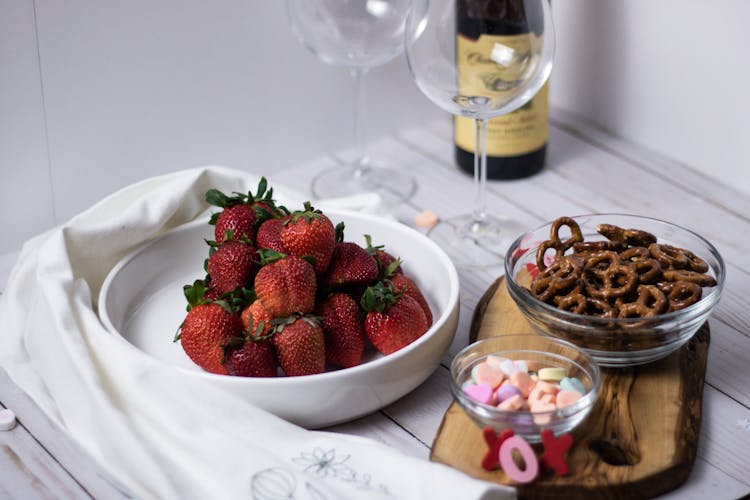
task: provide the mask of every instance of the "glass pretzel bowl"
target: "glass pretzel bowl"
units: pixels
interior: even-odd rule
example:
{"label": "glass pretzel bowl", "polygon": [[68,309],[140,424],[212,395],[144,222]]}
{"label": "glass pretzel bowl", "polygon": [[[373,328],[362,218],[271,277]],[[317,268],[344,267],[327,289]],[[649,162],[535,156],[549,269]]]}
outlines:
{"label": "glass pretzel bowl", "polygon": [[[714,277],[717,283],[715,287],[704,287],[702,298],[693,304],[682,309],[644,318],[604,318],[574,313],[559,309],[534,297],[527,288],[531,280],[527,265],[535,265],[538,246],[550,237],[550,229],[554,221],[549,222],[519,237],[510,247],[505,258],[506,285],[510,295],[536,332],[568,341],[584,349],[603,367],[626,367],[652,362],[667,356],[689,341],[706,321],[719,301],[725,278],[725,264],[717,249],[708,241],[694,232],[671,223],[647,217],[618,214],[592,214],[572,217],[579,225],[585,241],[602,241],[607,239],[596,231],[598,224],[608,224],[647,231],[657,237],[658,242],[689,250],[704,260],[709,266],[708,274]],[[561,241],[570,235],[560,234]]]}

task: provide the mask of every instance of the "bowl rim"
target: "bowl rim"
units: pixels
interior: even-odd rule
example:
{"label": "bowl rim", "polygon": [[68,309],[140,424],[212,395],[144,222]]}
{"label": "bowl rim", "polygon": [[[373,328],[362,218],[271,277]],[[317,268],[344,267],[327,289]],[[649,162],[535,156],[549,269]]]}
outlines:
{"label": "bowl rim", "polygon": [[[583,411],[588,411],[592,410],[599,396],[602,383],[602,375],[601,368],[594,358],[585,350],[568,341],[552,337],[539,335],[534,333],[511,333],[478,340],[466,346],[455,355],[450,365],[450,387],[456,401],[465,409],[478,413],[471,405],[477,405],[491,416],[508,418],[514,416],[553,415],[558,414],[565,419],[573,417]],[[457,369],[458,360],[481,345],[507,338],[533,338],[547,342],[560,345],[571,349],[588,361],[592,370],[587,370],[569,358],[555,353],[554,356],[565,359],[575,365],[589,376],[592,381],[592,387],[576,402],[565,407],[541,412],[535,412],[528,410],[513,411],[500,409],[495,406],[489,405],[472,400],[464,392],[456,379],[459,373]],[[508,350],[489,353],[484,357],[500,352],[537,352],[547,354],[553,354],[539,349],[506,349]],[[545,424],[536,424],[540,427],[545,427]],[[560,412],[571,413],[563,416]]]}
{"label": "bowl rim", "polygon": [[[696,232],[679,225],[657,218],[633,214],[611,212],[613,213],[587,213],[569,217],[575,220],[594,217],[624,217],[649,221],[669,226],[684,232],[696,238],[704,244],[717,263],[715,271],[717,284],[708,293],[695,303],[680,310],[663,313],[651,317],[607,318],[575,313],[558,308],[544,302],[535,297],[525,288],[518,283],[512,273],[511,262],[513,258],[514,250],[520,248],[520,244],[532,233],[551,226],[554,220],[548,221],[522,234],[511,244],[506,253],[504,261],[505,282],[515,300],[530,301],[530,304],[558,318],[587,328],[591,328],[600,323],[612,329],[613,325],[654,324],[687,316],[706,307],[711,308],[717,303],[724,287],[726,272],[725,262],[718,250],[711,242]],[[582,321],[588,324],[581,325]],[[639,330],[639,334],[645,333]]]}
{"label": "bowl rim", "polygon": [[[418,231],[400,222],[374,215],[345,209],[331,208],[323,212],[329,216],[344,218],[352,217],[360,218],[375,224],[383,224],[391,228],[411,235],[425,244],[434,252],[443,266],[441,272],[447,276],[449,292],[445,307],[426,332],[416,340],[402,349],[388,355],[384,355],[353,367],[336,369],[318,374],[298,376],[256,377],[244,377],[210,373],[203,370],[196,370],[170,364],[140,349],[125,338],[114,325],[107,310],[106,301],[109,291],[118,274],[132,261],[151,246],[175,233],[193,230],[197,227],[207,224],[208,215],[204,212],[193,219],[168,230],[154,238],[147,240],[121,258],[109,271],[99,291],[97,304],[99,318],[108,334],[113,335],[140,354],[160,364],[177,370],[188,375],[229,384],[253,385],[270,388],[290,383],[313,383],[329,381],[374,370],[409,356],[422,345],[436,337],[459,307],[459,278],[455,266],[443,249],[432,240]],[[456,335],[454,330],[451,335]]]}

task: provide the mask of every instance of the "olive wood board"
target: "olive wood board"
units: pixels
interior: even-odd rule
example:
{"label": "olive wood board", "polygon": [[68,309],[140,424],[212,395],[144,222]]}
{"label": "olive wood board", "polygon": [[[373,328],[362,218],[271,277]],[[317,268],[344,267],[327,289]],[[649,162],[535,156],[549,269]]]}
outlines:
{"label": "olive wood board", "polygon": [[[454,401],[447,410],[432,446],[431,460],[448,465],[483,480],[516,486],[520,498],[650,498],[674,489],[687,479],[695,459],[701,422],[702,398],[710,336],[709,326],[706,322],[689,342],[667,357],[652,363],[629,368],[603,369],[600,395],[587,420],[571,433],[575,441],[565,457],[570,473],[563,478],[548,470],[531,483],[524,485],[516,484],[500,470],[488,471],[482,468],[481,461],[487,449],[481,430]],[[509,295],[502,276],[485,293],[476,308],[471,326],[470,341],[511,333],[533,333],[532,329]],[[535,445],[538,454],[542,449]]]}

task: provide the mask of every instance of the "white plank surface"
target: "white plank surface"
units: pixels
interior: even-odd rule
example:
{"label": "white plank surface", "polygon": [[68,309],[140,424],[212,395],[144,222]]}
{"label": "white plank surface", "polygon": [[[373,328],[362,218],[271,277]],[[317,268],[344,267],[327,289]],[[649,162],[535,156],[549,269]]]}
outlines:
{"label": "white plank surface", "polygon": [[[750,281],[743,265],[750,228],[750,206],[743,195],[669,159],[611,137],[568,114],[554,114],[547,168],[537,176],[519,181],[490,183],[489,210],[513,217],[530,227],[564,214],[598,211],[616,211],[646,214],[677,222],[699,232],[717,245],[727,261],[729,272],[723,300],[711,322],[712,334],[704,401],[703,421],[696,463],[688,482],[665,498],[734,498],[750,492],[750,424],[750,392],[745,381],[750,379],[750,364],[746,361],[750,346],[750,317],[746,297],[750,296]],[[461,314],[456,338],[444,360],[428,380],[408,396],[367,417],[334,427],[330,430],[366,436],[388,444],[408,454],[426,459],[446,408],[450,403],[448,364],[453,354],[467,343],[469,325],[476,302],[503,269],[499,266],[488,270],[461,272]],[[413,216],[426,208],[446,217],[470,209],[471,179],[453,166],[448,119],[405,131],[371,144],[371,155],[397,163],[420,179],[416,196],[394,213],[402,222],[413,225]],[[114,485],[94,470],[71,442],[44,423],[46,419],[33,404],[14,392],[7,378],[0,377],[0,403],[17,406],[25,429],[41,443],[32,456],[41,463],[58,465],[57,473],[38,473],[43,485],[68,484],[73,496],[82,493],[100,498],[122,495]],[[346,151],[271,174],[271,180],[305,191],[313,175],[325,166],[343,163],[349,155]],[[3,270],[13,258],[0,259],[0,283],[4,283]],[[487,258],[497,260],[503,249],[488,249]],[[25,492],[36,484],[32,481],[16,491]]]}

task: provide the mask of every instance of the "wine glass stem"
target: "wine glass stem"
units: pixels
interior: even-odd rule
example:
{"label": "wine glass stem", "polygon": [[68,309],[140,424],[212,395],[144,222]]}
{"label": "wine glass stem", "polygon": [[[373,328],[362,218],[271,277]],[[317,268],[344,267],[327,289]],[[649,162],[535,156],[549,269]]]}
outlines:
{"label": "wine glass stem", "polygon": [[474,169],[475,202],[472,216],[474,225],[480,225],[486,221],[486,207],[487,197],[486,193],[487,175],[486,150],[487,118],[475,118],[475,146]]}
{"label": "wine glass stem", "polygon": [[355,151],[356,157],[354,161],[355,176],[361,176],[365,169],[367,162],[365,147],[366,143],[365,134],[365,115],[366,109],[365,86],[365,78],[367,70],[363,68],[352,68],[351,73],[353,84],[354,106],[354,121]]}

